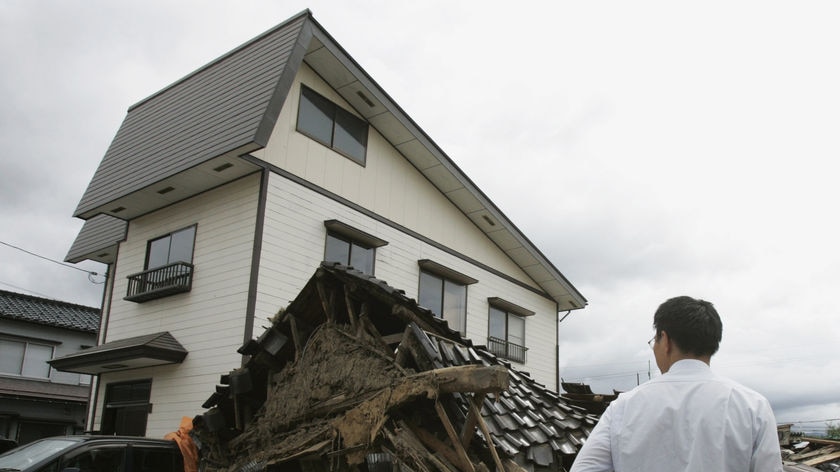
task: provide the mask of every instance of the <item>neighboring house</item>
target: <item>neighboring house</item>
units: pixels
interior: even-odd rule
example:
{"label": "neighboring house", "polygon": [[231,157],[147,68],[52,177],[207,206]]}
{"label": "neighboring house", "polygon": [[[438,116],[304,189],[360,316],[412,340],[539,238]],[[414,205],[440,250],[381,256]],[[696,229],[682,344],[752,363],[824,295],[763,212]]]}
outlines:
{"label": "neighboring house", "polygon": [[80,202],[74,216],[87,220],[66,258],[70,263],[90,259],[110,265],[104,303],[105,329],[96,348],[52,361],[57,369],[98,375],[88,427],[107,433],[161,435],[177,427],[179,417],[195,415],[221,372],[242,364],[235,350],[261,332],[261,325],[295,297],[322,260],[344,263],[400,288],[448,322],[450,327],[511,361],[553,390],[558,390],[557,347],[559,314],[585,307],[587,300],[311,16],[305,11],[131,107]]}
{"label": "neighboring house", "polygon": [[47,363],[50,359],[74,353],[96,345],[100,318],[100,309],[0,290],[0,435],[24,444],[46,436],[72,434],[84,430],[91,379],[91,375],[56,371]]}

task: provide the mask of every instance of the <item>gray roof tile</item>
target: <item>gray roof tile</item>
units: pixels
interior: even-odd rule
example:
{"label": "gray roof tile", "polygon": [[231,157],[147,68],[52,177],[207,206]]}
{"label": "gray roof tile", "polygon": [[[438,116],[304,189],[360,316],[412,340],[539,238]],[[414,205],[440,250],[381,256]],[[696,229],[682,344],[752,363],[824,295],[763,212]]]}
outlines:
{"label": "gray roof tile", "polygon": [[17,293],[0,290],[0,318],[15,320],[91,333],[98,332],[100,316],[100,309]]}

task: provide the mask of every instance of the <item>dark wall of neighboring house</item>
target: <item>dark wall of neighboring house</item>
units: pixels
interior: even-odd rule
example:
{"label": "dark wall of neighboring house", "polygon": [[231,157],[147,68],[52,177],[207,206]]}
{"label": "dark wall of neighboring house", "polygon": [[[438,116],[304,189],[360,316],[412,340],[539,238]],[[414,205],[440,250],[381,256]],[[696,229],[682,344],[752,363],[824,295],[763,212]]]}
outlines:
{"label": "dark wall of neighboring house", "polygon": [[[90,377],[49,368],[48,372],[40,371],[34,376],[11,372],[15,362],[8,362],[9,356],[4,356],[0,371],[0,436],[15,440],[21,445],[43,437],[66,434],[75,434],[84,430],[85,416],[90,389]],[[5,342],[5,348],[13,350],[22,345],[34,345],[39,347],[52,346],[52,358],[81,350],[84,346],[96,346],[96,333],[61,328],[35,323],[0,318],[0,340]]]}

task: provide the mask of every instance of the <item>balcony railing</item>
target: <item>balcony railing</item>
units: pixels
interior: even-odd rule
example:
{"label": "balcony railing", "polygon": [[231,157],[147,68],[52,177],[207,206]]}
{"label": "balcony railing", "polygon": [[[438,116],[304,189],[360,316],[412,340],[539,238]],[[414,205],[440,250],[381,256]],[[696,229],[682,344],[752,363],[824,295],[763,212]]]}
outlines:
{"label": "balcony railing", "polygon": [[140,303],[150,300],[190,291],[192,282],[194,268],[192,264],[183,262],[178,262],[148,270],[128,276],[128,286],[125,300]]}
{"label": "balcony railing", "polygon": [[526,355],[528,348],[506,341],[503,339],[492,337],[488,337],[488,348],[495,356],[522,363],[526,362]]}

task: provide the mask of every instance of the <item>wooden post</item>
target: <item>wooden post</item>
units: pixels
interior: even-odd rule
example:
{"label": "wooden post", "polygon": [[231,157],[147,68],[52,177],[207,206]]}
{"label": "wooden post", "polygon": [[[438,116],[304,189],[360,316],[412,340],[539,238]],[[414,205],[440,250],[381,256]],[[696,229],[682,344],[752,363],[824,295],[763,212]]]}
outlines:
{"label": "wooden post", "polygon": [[302,353],[302,342],[301,335],[298,328],[297,323],[296,317],[290,313],[287,312],[287,318],[289,322],[291,333],[292,331],[292,337],[295,348],[295,353],[294,360],[298,361]]}
{"label": "wooden post", "polygon": [[[470,408],[461,432],[461,443],[467,448],[474,435],[476,426],[478,421],[478,417],[480,417],[480,407],[476,408]],[[486,394],[477,394],[471,397],[469,401],[473,405],[481,405]],[[479,414],[474,414],[479,411]]]}
{"label": "wooden post", "polygon": [[442,405],[436,400],[434,403],[435,408],[442,423],[454,447],[456,453],[461,463],[461,467],[468,472],[475,472],[475,469],[457,435],[455,430]]}
{"label": "wooden post", "polygon": [[493,459],[496,465],[497,469],[501,471],[505,470],[494,444],[488,428],[483,418],[480,413],[480,405],[483,399],[479,402],[472,401],[469,406],[470,414],[476,418],[478,425],[484,436]]}
{"label": "wooden post", "polygon": [[346,308],[349,320],[352,327],[356,329],[357,318],[351,297],[350,298],[351,289],[349,285],[344,285],[344,295]]}
{"label": "wooden post", "polygon": [[316,282],[316,287],[318,292],[322,307],[324,313],[326,318],[330,322],[335,322],[335,316],[334,314],[324,286],[322,280],[318,279]]}

